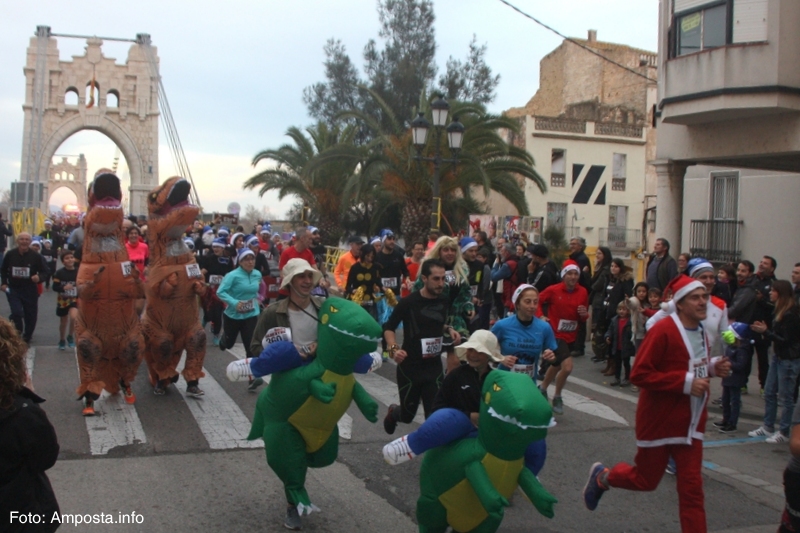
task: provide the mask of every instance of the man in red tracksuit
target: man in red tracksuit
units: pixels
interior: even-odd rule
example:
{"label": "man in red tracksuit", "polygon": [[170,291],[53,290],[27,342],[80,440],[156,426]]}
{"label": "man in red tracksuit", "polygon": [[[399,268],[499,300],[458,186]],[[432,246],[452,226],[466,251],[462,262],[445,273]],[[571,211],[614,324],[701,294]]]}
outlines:
{"label": "man in red tracksuit", "polygon": [[579,285],[580,269],[575,261],[566,260],[561,271],[562,282],[551,286],[542,291],[539,298],[539,309],[537,313],[542,316],[542,310],[546,308],[546,317],[542,317],[549,322],[554,331],[558,347],[555,353],[555,360],[550,363],[540,387],[546,398],[548,385],[555,380],[555,393],[553,399],[553,413],[563,415],[563,403],[561,392],[573,368],[572,352],[578,350],[579,344],[586,340],[579,337],[580,325],[588,319],[588,292],[583,286]]}
{"label": "man in red tracksuit", "polygon": [[589,510],[594,510],[605,491],[612,487],[641,491],[652,491],[658,486],[671,455],[677,464],[677,483],[681,528],[684,533],[703,533],[707,531],[701,470],[703,436],[707,416],[706,405],[708,398],[710,377],[730,375],[730,362],[724,357],[710,359],[708,339],[700,322],[706,318],[709,295],[700,281],[682,275],[672,284],[675,288],[676,311],[653,326],[648,332],[636,356],[630,380],[641,389],[636,416],[636,436],[638,449],[634,464],[620,463],[609,469],[599,462],[592,465],[589,478],[583,492],[585,504]]}

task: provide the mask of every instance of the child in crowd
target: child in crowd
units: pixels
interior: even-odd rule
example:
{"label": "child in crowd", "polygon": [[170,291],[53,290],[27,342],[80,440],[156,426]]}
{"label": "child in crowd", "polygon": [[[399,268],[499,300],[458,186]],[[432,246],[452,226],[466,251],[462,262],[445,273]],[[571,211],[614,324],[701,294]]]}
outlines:
{"label": "child in crowd", "polygon": [[741,404],[741,393],[742,387],[746,387],[748,378],[747,366],[753,355],[754,349],[752,342],[752,331],[748,324],[736,322],[729,326],[727,331],[722,335],[726,342],[734,341],[726,347],[725,356],[731,361],[731,371],[730,375],[722,379],[723,393],[722,399],[723,415],[722,420],[713,424],[722,433],[732,433],[736,431]]}
{"label": "child in crowd", "polygon": [[[78,270],[75,266],[75,259],[73,251],[65,250],[61,255],[61,260],[64,266],[56,272],[53,278],[53,290],[58,293],[57,300],[56,315],[60,318],[59,329],[60,340],[58,346],[60,350],[64,351],[68,345],[71,349],[75,347],[74,334],[75,322],[78,316],[76,279]],[[65,338],[66,329],[69,324],[68,333]]]}
{"label": "child in crowd", "polygon": [[642,342],[646,331],[645,326],[647,319],[643,312],[649,306],[648,297],[649,288],[646,282],[640,282],[635,285],[632,296],[628,299],[628,307],[630,314],[632,337],[635,349],[637,350]]}
{"label": "child in crowd", "polygon": [[50,289],[50,282],[54,272],[56,271],[57,261],[57,251],[53,247],[52,240],[48,239],[42,240],[43,247],[40,252],[48,268],[47,272],[43,276],[44,285],[46,289]]}
{"label": "child in crowd", "polygon": [[[614,372],[615,380],[609,385],[614,386],[626,387],[630,385],[629,377],[631,368],[629,359],[635,355],[635,349],[632,338],[630,314],[626,301],[621,301],[617,306],[616,310],[617,314],[611,321],[608,329],[606,333],[606,342],[609,346]],[[623,366],[625,371],[624,379],[620,381],[621,373]]]}
{"label": "child in crowd", "polygon": [[655,315],[661,308],[660,307],[662,292],[659,288],[650,288],[648,291],[648,297],[649,307],[643,308],[643,312],[644,316],[648,319]]}

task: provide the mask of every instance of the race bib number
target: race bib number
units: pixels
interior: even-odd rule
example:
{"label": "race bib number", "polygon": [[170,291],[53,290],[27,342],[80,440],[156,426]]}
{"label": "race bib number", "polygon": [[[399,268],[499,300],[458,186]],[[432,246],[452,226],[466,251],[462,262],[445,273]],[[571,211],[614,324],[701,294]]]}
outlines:
{"label": "race bib number", "polygon": [[253,311],[255,308],[255,300],[249,300],[241,303],[239,307],[239,313],[247,313]]}
{"label": "race bib number", "polygon": [[704,358],[697,360],[692,360],[693,367],[695,379],[700,379],[708,377],[708,369],[707,364],[708,362],[706,358]]}
{"label": "race bib number", "polygon": [[567,320],[561,319],[559,322],[557,331],[562,332],[572,332],[577,331],[578,327],[578,322],[573,320]]}
{"label": "race bib number", "polygon": [[515,364],[511,370],[514,373],[527,374],[525,375],[533,376],[535,368],[535,365],[531,364]]}
{"label": "race bib number", "polygon": [[202,273],[200,268],[198,264],[195,263],[191,264],[187,264],[186,267],[187,277],[191,279],[196,278],[202,278]]}
{"label": "race bib number", "polygon": [[393,289],[397,287],[397,278],[381,278],[381,283],[384,288],[391,288]]}
{"label": "race bib number", "polygon": [[121,268],[123,277],[127,277],[131,275],[132,271],[132,264],[130,261],[126,261],[121,263]]}
{"label": "race bib number", "polygon": [[287,341],[291,342],[292,338],[291,329],[284,327],[276,327],[270,329],[265,335],[262,341],[262,347],[266,348],[269,345],[275,342],[282,341]]}
{"label": "race bib number", "polygon": [[209,278],[209,284],[212,285],[218,285],[222,282],[223,276],[219,275],[210,275]]}
{"label": "race bib number", "polygon": [[371,300],[365,300],[361,302],[361,306],[364,307],[370,307],[373,305],[373,301]]}
{"label": "race bib number", "polygon": [[19,279],[25,279],[30,278],[30,267],[12,267],[12,277]]}
{"label": "race bib number", "polygon": [[73,286],[72,288],[63,290],[62,295],[65,297],[73,298],[77,297],[77,288]]}
{"label": "race bib number", "polygon": [[445,272],[445,281],[448,285],[452,285],[455,284],[456,280],[456,276],[454,272],[455,271],[449,270]]}
{"label": "race bib number", "polygon": [[275,284],[270,284],[268,287],[268,292],[273,293],[275,293],[279,291],[279,285]]}
{"label": "race bib number", "polygon": [[470,289],[472,297],[477,297],[478,291],[478,286],[476,285],[472,285],[471,287],[470,285]]}
{"label": "race bib number", "polygon": [[428,358],[438,356],[442,353],[442,345],[443,337],[437,337],[435,338],[429,338],[421,339],[421,346],[423,358]]}

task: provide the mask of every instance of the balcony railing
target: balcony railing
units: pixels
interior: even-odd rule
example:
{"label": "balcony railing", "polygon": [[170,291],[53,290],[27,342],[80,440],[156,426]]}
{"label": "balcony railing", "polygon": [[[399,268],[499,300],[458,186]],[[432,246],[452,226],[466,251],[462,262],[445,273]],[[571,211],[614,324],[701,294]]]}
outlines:
{"label": "balcony railing", "polygon": [[610,227],[608,228],[600,228],[599,233],[599,242],[600,246],[606,246],[612,250],[627,251],[632,251],[638,249],[641,245],[641,230],[637,229],[630,229],[619,227]]}
{"label": "balcony railing", "polygon": [[732,220],[691,220],[690,229],[691,236],[690,245],[690,253],[694,256],[702,257],[710,261],[720,263],[736,263],[741,259],[740,238],[740,232],[744,221]]}

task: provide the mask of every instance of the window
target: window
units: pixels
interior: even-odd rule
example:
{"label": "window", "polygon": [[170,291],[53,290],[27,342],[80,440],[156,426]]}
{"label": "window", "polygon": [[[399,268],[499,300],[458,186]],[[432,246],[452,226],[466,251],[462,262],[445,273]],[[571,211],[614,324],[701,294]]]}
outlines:
{"label": "window", "polygon": [[626,191],[626,179],[627,155],[625,154],[613,153],[612,191]]}
{"label": "window", "polygon": [[77,106],[79,102],[79,95],[77,89],[74,87],[70,87],[65,90],[64,101],[65,105],[70,106]]}
{"label": "window", "polygon": [[547,216],[548,228],[549,226],[564,228],[566,227],[567,207],[567,203],[555,203],[547,202]]}
{"label": "window", "polygon": [[724,174],[712,174],[712,181],[711,206],[712,220],[737,220],[738,214],[738,173],[728,173]]}
{"label": "window", "polygon": [[550,185],[553,187],[565,187],[566,181],[566,150],[557,148],[552,150],[551,155],[551,180]]}
{"label": "window", "polygon": [[728,43],[728,16],[729,2],[725,1],[723,3],[700,9],[693,12],[679,15],[675,18],[677,39],[676,46],[676,56],[684,55],[699,51],[723,46]]}
{"label": "window", "polygon": [[109,108],[114,108],[119,107],[119,93],[115,90],[111,89],[113,90],[109,90],[106,96],[106,106]]}
{"label": "window", "polygon": [[[626,240],[627,214],[628,206],[613,206],[609,206],[608,241],[610,243],[614,243],[614,247],[619,248],[625,248],[624,244]],[[618,245],[623,242],[622,246]]]}

